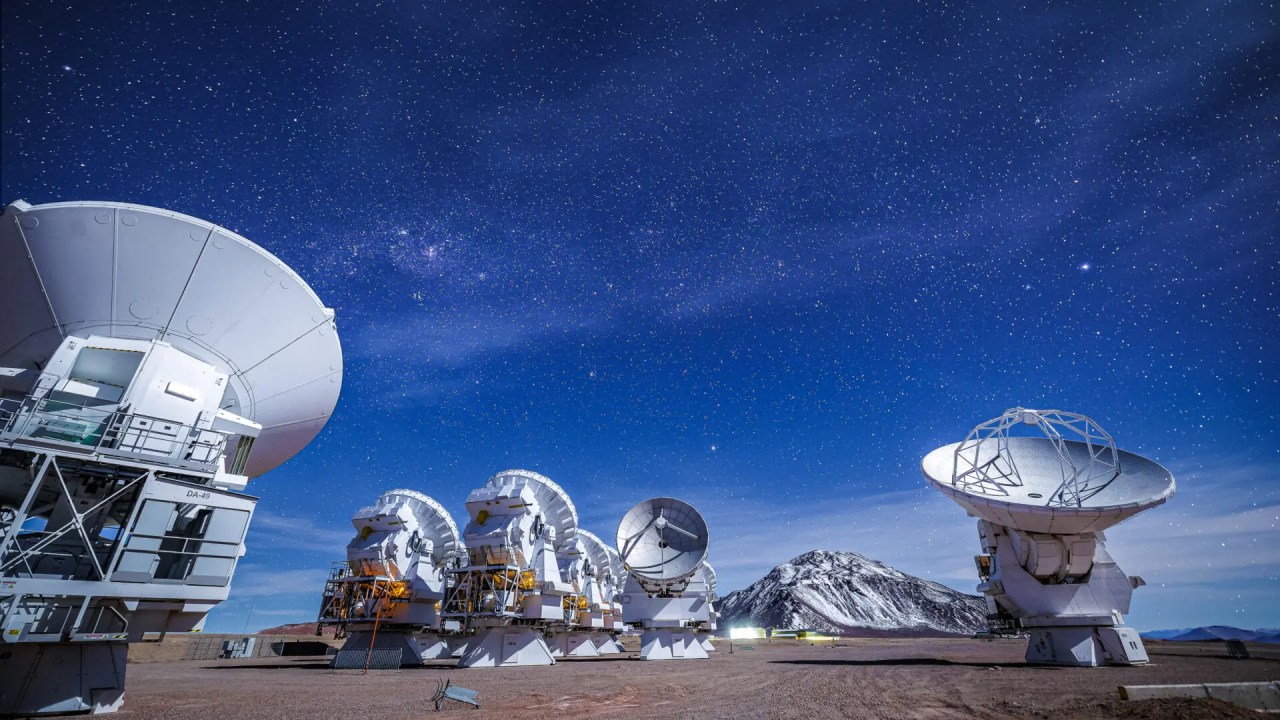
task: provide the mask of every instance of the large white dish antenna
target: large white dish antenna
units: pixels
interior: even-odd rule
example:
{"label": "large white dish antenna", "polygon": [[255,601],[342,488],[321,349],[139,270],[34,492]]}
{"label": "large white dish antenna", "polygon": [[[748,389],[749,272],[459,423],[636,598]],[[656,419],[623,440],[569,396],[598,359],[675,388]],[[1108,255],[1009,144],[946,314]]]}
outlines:
{"label": "large white dish antenna", "polygon": [[[332,315],[307,284],[280,260],[243,237],[197,218],[146,206],[109,202],[69,202],[32,206],[20,200],[5,207],[0,226],[0,367],[39,371],[65,336],[107,335],[111,337],[161,340],[231,375],[224,409],[263,425],[245,471],[250,478],[261,475],[295,455],[319,433],[336,405],[341,383],[342,355]],[[30,379],[0,377],[0,390],[29,391]]]}
{"label": "large white dish antenna", "polygon": [[497,473],[487,481],[485,485],[500,485],[507,480],[526,480],[538,501],[544,523],[555,529],[555,541],[552,547],[554,552],[558,553],[574,541],[578,530],[578,516],[576,508],[567,493],[556,483],[547,477],[536,472],[520,469],[511,469]]}
{"label": "large white dish antenna", "polygon": [[689,504],[674,498],[660,497],[643,501],[631,509],[622,519],[617,532],[617,547],[630,572],[641,578],[662,583],[673,583],[692,576],[706,557],[709,543],[708,528],[702,516]]}
{"label": "large white dish antenna", "polygon": [[429,539],[433,542],[432,561],[439,568],[451,555],[464,549],[459,530],[448,511],[435,500],[426,495],[412,490],[396,489],[383,493],[375,504],[375,507],[388,504],[391,500],[403,502],[411,508],[422,529],[423,539]]}
{"label": "large white dish antenna", "polygon": [[[955,443],[938,448],[923,457],[921,468],[928,482],[972,514],[996,524],[1028,532],[1064,535],[1102,531],[1146,509],[1162,504],[1174,494],[1175,482],[1170,472],[1156,462],[1130,452],[1115,449],[1118,471],[1103,487],[1095,488],[1076,505],[1049,504],[1064,484],[1064,466],[1085,467],[1097,458],[1097,447],[1081,441],[1031,437],[1009,437],[1000,442],[983,443],[974,454],[973,444]],[[1007,460],[1016,468],[1016,482],[988,483],[966,482],[966,477],[956,478],[972,466],[1008,467]],[[957,452],[966,455],[957,463]]]}

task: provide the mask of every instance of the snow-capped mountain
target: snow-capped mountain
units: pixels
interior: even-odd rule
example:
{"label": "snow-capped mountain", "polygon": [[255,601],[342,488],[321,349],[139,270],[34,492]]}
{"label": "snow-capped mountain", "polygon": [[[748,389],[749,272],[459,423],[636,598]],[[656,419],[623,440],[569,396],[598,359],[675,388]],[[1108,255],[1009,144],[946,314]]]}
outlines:
{"label": "snow-capped mountain", "polygon": [[774,568],[764,577],[747,588],[727,594],[720,603],[720,628],[738,625],[781,628],[805,628],[848,634],[936,634],[943,633],[970,634],[986,628],[986,608],[982,599],[906,574],[858,554],[850,552],[810,551]]}

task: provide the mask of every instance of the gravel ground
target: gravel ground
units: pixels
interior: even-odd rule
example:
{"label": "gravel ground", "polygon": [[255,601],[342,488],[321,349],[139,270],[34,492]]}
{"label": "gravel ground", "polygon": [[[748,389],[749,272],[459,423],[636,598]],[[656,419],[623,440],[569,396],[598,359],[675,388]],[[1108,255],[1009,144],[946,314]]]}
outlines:
{"label": "gravel ground", "polygon": [[304,658],[130,663],[122,720],[172,718],[302,718],[394,720],[435,716],[430,700],[438,677],[480,691],[481,712],[451,702],[441,717],[570,719],[581,718],[766,718],[770,720],[840,718],[1186,718],[1257,718],[1256,714],[1217,701],[1120,702],[1117,685],[1275,680],[1280,677],[1280,658],[1272,657],[1235,662],[1210,650],[1195,653],[1153,642],[1151,664],[1143,667],[1083,668],[1026,667],[1021,660],[1026,641],[985,641],[948,639],[841,639],[835,646],[790,640],[748,643],[719,641],[710,661],[641,662],[630,656],[564,660],[552,667],[459,670],[448,665],[395,671],[332,671],[323,659]]}

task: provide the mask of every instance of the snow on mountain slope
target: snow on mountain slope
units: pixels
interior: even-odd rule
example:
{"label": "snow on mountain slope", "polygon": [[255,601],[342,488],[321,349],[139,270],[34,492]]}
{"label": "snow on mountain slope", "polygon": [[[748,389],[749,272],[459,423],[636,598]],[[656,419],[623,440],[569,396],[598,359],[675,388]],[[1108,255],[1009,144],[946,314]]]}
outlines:
{"label": "snow on mountain slope", "polygon": [[720,603],[721,627],[740,625],[781,628],[812,628],[828,632],[851,633],[870,631],[888,634],[970,634],[986,628],[984,600],[901,572],[858,554],[850,552],[811,551],[776,567],[753,585],[726,595]]}

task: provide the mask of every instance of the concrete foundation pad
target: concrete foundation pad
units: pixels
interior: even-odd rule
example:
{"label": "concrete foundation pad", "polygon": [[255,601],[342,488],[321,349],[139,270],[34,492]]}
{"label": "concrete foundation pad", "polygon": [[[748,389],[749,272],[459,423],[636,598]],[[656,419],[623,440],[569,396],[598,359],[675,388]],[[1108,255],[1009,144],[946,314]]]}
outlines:
{"label": "concrete foundation pad", "polygon": [[590,635],[583,633],[554,633],[548,643],[552,656],[556,658],[567,657],[599,657],[601,654],[591,639]]}
{"label": "concrete foundation pad", "polygon": [[1280,712],[1280,680],[1269,682],[1185,684],[1181,685],[1149,685],[1119,686],[1119,692],[1122,699],[1131,701],[1155,699],[1190,698],[1209,698],[1216,699],[1250,709],[1272,712]]}
{"label": "concrete foundation pad", "polygon": [[84,713],[111,713],[118,710],[123,702],[128,645],[122,642],[82,642],[78,643],[0,643],[0,717],[20,717],[51,714]]}
{"label": "concrete foundation pad", "polygon": [[532,628],[509,626],[484,629],[468,642],[467,649],[458,662],[459,668],[552,665],[556,662],[540,631]]}
{"label": "concrete foundation pad", "polygon": [[641,649],[639,657],[642,660],[664,660],[709,659],[707,653],[691,631],[680,628],[657,628],[644,631],[641,637]]}

